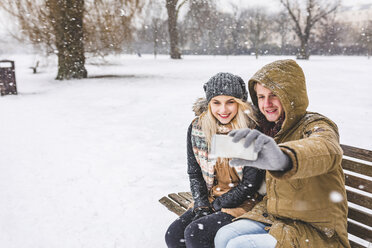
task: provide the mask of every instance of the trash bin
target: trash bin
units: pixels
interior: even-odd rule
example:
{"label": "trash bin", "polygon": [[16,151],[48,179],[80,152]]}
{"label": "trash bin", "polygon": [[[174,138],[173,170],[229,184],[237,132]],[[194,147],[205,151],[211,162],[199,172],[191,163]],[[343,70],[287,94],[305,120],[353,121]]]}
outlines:
{"label": "trash bin", "polygon": [[17,93],[16,83],[15,76],[15,70],[14,61],[8,60],[0,60],[0,90],[1,96],[6,95],[18,94]]}

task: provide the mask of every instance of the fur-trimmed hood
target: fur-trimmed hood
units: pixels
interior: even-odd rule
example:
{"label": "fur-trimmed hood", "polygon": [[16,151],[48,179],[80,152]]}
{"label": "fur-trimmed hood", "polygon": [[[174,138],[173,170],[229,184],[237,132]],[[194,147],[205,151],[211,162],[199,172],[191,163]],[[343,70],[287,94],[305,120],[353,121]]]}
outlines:
{"label": "fur-trimmed hood", "polygon": [[197,98],[192,107],[192,109],[195,114],[195,116],[199,116],[204,112],[208,110],[208,103],[206,98]]}
{"label": "fur-trimmed hood", "polygon": [[270,90],[277,96],[278,96],[283,107],[285,115],[285,119],[280,131],[278,132],[276,136],[283,136],[291,130],[305,115],[309,103],[306,89],[305,76],[301,67],[293,60],[280,60],[267,64],[258,71],[254,75],[249,81],[248,85],[251,98],[254,105],[258,107],[258,99],[254,87],[256,83],[258,83]]}

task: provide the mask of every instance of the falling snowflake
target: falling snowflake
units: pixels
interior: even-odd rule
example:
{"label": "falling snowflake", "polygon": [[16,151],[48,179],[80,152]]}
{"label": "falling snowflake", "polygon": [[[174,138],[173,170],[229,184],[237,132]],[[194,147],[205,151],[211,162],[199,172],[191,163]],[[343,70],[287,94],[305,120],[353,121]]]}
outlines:
{"label": "falling snowflake", "polygon": [[366,187],[363,185],[359,185],[358,188],[362,190],[363,189]]}
{"label": "falling snowflake", "polygon": [[228,186],[232,188],[232,187],[236,186],[232,183],[228,183],[230,184]]}
{"label": "falling snowflake", "polygon": [[204,228],[204,225],[202,224],[198,224],[198,228],[201,230],[205,229]]}
{"label": "falling snowflake", "polygon": [[335,203],[341,202],[343,200],[343,196],[338,192],[336,191],[332,191],[330,194],[330,200]]}
{"label": "falling snowflake", "polygon": [[129,15],[128,11],[127,11],[124,9],[120,9],[120,16],[128,16]]}

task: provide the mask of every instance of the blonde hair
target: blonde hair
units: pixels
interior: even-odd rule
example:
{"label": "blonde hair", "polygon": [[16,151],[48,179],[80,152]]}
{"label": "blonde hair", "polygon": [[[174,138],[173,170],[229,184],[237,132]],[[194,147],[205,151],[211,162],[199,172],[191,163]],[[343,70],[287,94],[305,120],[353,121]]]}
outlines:
{"label": "blonde hair", "polygon": [[[254,128],[257,124],[256,118],[254,114],[252,106],[248,102],[244,102],[240,99],[234,97],[234,99],[238,105],[238,109],[237,113],[230,123],[232,129],[250,128]],[[199,124],[206,137],[207,142],[209,148],[210,147],[212,136],[217,133],[218,129],[218,121],[213,115],[211,109],[211,105],[209,102],[208,106],[208,110],[201,114],[199,120]]]}

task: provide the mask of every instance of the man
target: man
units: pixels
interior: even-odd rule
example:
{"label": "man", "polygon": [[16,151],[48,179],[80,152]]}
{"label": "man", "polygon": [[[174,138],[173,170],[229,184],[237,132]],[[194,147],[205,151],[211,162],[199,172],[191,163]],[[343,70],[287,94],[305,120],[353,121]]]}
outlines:
{"label": "man", "polygon": [[223,247],[235,248],[244,247],[350,247],[347,236],[347,203],[343,171],[341,166],[342,150],[339,144],[339,136],[336,124],[323,115],[307,111],[308,99],[306,91],[305,78],[302,70],[294,60],[279,60],[265,66],[252,77],[249,82],[249,89],[253,104],[259,108],[259,116],[260,131],[247,129],[236,130],[230,133],[235,143],[244,138],[244,147],[248,147],[254,140],[255,150],[259,153],[256,161],[237,159],[231,160],[230,165],[244,165],[266,170],[266,182],[267,194],[264,200],[234,222],[222,228],[216,235],[215,242],[216,248]]}

